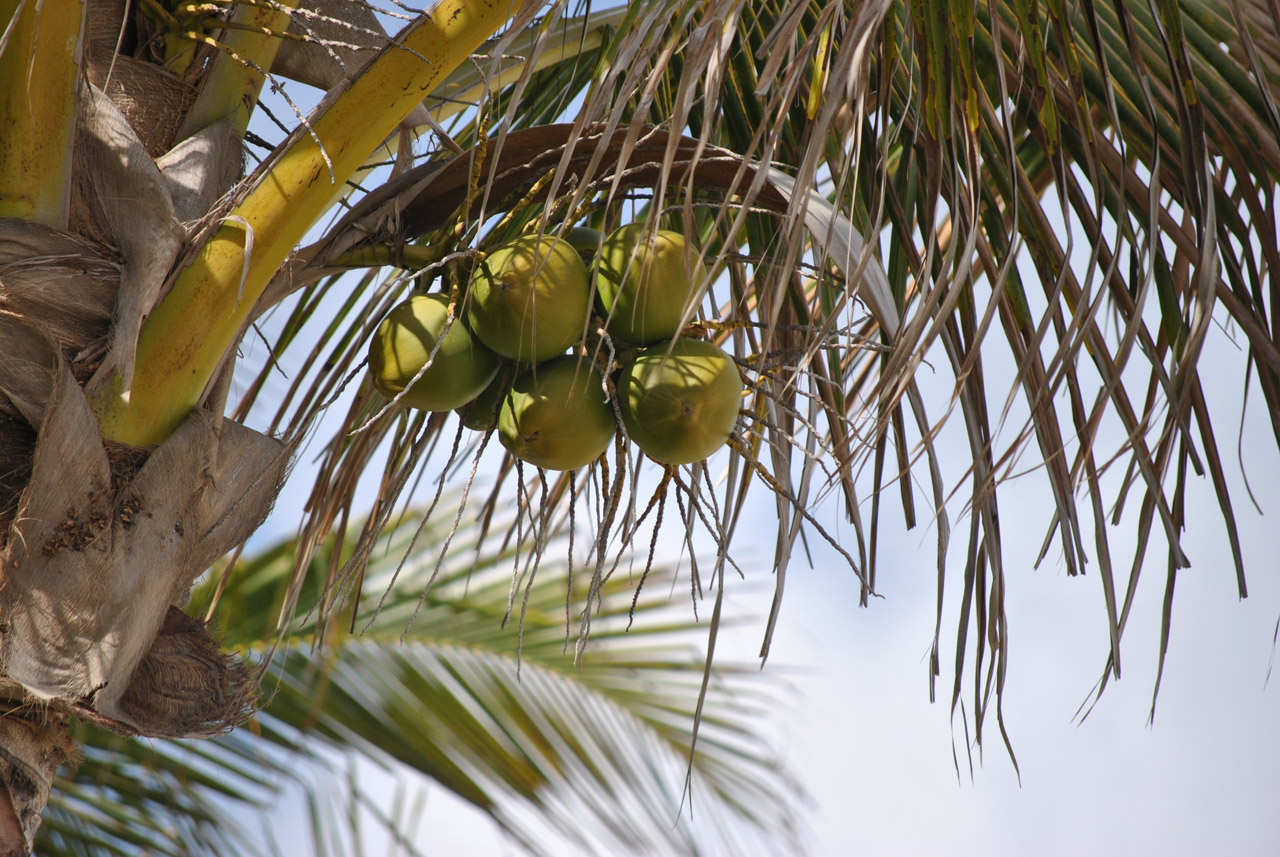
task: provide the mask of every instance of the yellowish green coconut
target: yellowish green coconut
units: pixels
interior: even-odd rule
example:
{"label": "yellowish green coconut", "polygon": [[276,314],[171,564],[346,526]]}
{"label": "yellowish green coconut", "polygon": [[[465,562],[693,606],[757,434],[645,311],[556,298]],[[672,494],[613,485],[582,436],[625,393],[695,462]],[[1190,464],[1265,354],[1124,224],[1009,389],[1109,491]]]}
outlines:
{"label": "yellowish green coconut", "polygon": [[616,427],[612,408],[605,399],[601,377],[589,362],[567,355],[529,369],[517,378],[503,404],[498,422],[499,440],[513,455],[537,466],[554,470],[571,470],[591,463],[607,449]]}
{"label": "yellowish green coconut", "polygon": [[652,235],[644,223],[624,225],[607,236],[599,253],[597,287],[601,310],[608,320],[607,327],[611,334],[638,345],[646,345],[669,339],[678,333],[687,310],[692,318],[693,308],[700,302],[707,279],[707,271],[696,248],[687,249],[683,234],[661,229]]}
{"label": "yellowish green coconut", "polygon": [[[378,327],[370,344],[369,365],[374,385],[388,397],[394,397],[413,383],[400,401],[419,409],[437,411],[454,409],[474,399],[492,380],[500,365],[499,357],[472,337],[460,319],[455,319],[445,333],[449,301],[443,294],[415,295],[394,308]],[[431,356],[443,332],[443,339],[432,363],[417,381],[412,381]]]}
{"label": "yellowish green coconut", "polygon": [[515,372],[514,364],[507,362],[495,375],[489,385],[470,402],[456,409],[462,423],[465,427],[474,431],[483,432],[495,427],[502,403],[510,389]]}
{"label": "yellowish green coconut", "polygon": [[716,345],[692,339],[681,339],[674,342],[659,343],[640,350],[633,362],[622,372],[618,385],[619,404],[623,422],[632,441],[656,461],[672,465],[692,463],[706,458],[720,448],[730,436],[737,420],[744,385],[732,359]]}
{"label": "yellowish green coconut", "polygon": [[492,252],[477,269],[472,279],[468,295],[467,320],[473,334],[497,354],[525,363],[541,362],[560,355],[582,335],[590,307],[590,288],[587,270],[577,251],[567,242],[550,235],[530,236],[522,237]]}

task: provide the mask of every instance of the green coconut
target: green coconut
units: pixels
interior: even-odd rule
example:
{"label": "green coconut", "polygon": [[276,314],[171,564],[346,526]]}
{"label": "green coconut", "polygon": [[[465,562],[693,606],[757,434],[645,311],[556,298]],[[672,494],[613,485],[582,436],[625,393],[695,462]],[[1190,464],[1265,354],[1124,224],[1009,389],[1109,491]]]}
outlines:
{"label": "green coconut", "polygon": [[585,264],[571,244],[553,236],[524,236],[494,251],[476,270],[469,289],[467,319],[472,332],[489,348],[501,355],[525,363],[541,362],[561,354],[582,335],[590,306],[590,284]]}
{"label": "green coconut", "polygon": [[601,312],[608,319],[607,328],[615,336],[639,345],[646,345],[671,338],[679,332],[686,313],[700,302],[707,279],[707,271],[696,249],[691,248],[686,259],[686,243],[683,234],[661,229],[652,235],[645,224],[635,223],[620,227],[608,235],[599,253],[597,286]]}
{"label": "green coconut", "polygon": [[502,403],[510,389],[515,371],[514,364],[507,362],[495,375],[490,383],[471,402],[456,409],[463,426],[474,431],[483,432],[495,427]]}
{"label": "green coconut", "polygon": [[600,374],[589,364],[573,356],[567,355],[529,369],[517,378],[503,404],[498,422],[499,441],[514,455],[539,467],[555,470],[569,470],[589,464],[606,450],[615,431],[614,413],[604,396]]}
{"label": "green coconut", "polygon": [[732,359],[716,345],[698,340],[681,339],[673,342],[661,343],[640,350],[635,359],[622,373],[618,385],[620,411],[629,436],[644,452],[659,462],[675,465],[701,461],[719,449],[730,437],[737,419],[744,385]]}
{"label": "green coconut", "polygon": [[[472,337],[460,319],[455,319],[446,332],[449,301],[443,294],[415,295],[392,309],[376,330],[369,349],[369,367],[375,386],[388,397],[395,397],[411,385],[400,401],[423,410],[440,411],[454,409],[475,398],[492,380],[500,365],[499,357]],[[435,349],[434,361],[415,383],[414,378],[430,358]]]}
{"label": "green coconut", "polygon": [[564,236],[564,240],[574,247],[585,262],[594,257],[603,240],[603,233],[593,228],[580,226],[570,229]]}

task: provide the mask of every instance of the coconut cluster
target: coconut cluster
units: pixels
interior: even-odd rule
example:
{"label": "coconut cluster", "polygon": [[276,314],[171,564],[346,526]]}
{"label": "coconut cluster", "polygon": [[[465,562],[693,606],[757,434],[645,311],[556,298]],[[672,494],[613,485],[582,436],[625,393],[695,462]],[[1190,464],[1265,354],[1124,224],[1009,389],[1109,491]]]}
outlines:
{"label": "coconut cluster", "polygon": [[451,315],[449,299],[442,295],[416,295],[392,310],[376,331],[369,352],[370,371],[377,389],[414,407],[434,411],[457,410],[465,427],[477,431],[497,430],[502,445],[516,457],[545,469],[568,470],[589,464],[605,452],[618,427],[607,384],[591,360],[565,352],[582,341],[592,309],[592,265],[595,275],[595,309],[625,356],[614,378],[618,408],[627,436],[649,456],[666,465],[692,463],[710,456],[728,440],[737,419],[744,384],[731,357],[714,344],[678,336],[701,302],[708,278],[702,259],[679,233],[631,223],[607,235],[584,227],[572,228],[563,240],[551,235],[521,237],[487,255],[474,272],[462,303],[466,310]]}

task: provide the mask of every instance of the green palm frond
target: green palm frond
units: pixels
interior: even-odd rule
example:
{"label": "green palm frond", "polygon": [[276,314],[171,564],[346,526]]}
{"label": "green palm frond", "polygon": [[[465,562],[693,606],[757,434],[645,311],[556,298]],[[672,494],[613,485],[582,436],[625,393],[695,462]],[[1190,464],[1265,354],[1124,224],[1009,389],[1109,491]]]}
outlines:
{"label": "green palm frond", "polygon": [[[347,784],[332,759],[357,755],[395,772],[418,771],[487,812],[516,842],[552,854],[555,846],[530,837],[521,817],[535,811],[567,840],[587,849],[628,849],[635,853],[699,853],[698,848],[717,847],[736,853],[776,853],[796,846],[798,786],[759,736],[758,727],[778,704],[777,685],[743,664],[715,663],[702,730],[690,763],[694,717],[705,667],[699,646],[707,628],[690,620],[682,598],[669,596],[675,568],[655,566],[633,608],[634,579],[621,569],[595,601],[592,642],[575,660],[574,634],[590,577],[579,577],[570,599],[566,538],[556,536],[535,576],[526,555],[481,542],[478,521],[461,527],[440,559],[449,526],[414,514],[404,517],[378,546],[351,634],[351,612],[314,624],[323,592],[313,575],[298,604],[301,619],[278,639],[275,621],[292,573],[293,540],[269,546],[231,568],[217,603],[217,614],[236,617],[225,625],[224,644],[264,655],[272,653],[264,678],[267,703],[253,724],[209,743],[139,742],[89,733],[85,761],[47,813],[48,853],[132,853],[146,843],[158,853],[242,854],[250,838],[236,804],[263,811],[279,787],[307,788],[316,807],[361,800],[359,790]],[[321,569],[341,547],[330,537],[312,557]],[[101,840],[95,849],[73,850],[78,833],[93,828]],[[209,604],[220,579],[216,574],[193,598],[193,606]],[[514,572],[517,576],[514,618],[505,626]],[[312,823],[332,826],[344,813],[322,812]],[[680,815],[690,799],[699,825]],[[685,764],[693,772],[685,794]],[[318,632],[326,646],[314,650]]]}
{"label": "green palm frond", "polygon": [[269,752],[252,733],[241,731],[209,741],[141,740],[119,736],[82,724],[76,732],[84,754],[73,770],[63,772],[47,809],[36,852],[41,855],[82,855],[86,857],[143,854],[170,855],[248,855],[256,852],[252,830],[243,823],[244,810],[265,814],[282,778],[290,775],[285,752]]}

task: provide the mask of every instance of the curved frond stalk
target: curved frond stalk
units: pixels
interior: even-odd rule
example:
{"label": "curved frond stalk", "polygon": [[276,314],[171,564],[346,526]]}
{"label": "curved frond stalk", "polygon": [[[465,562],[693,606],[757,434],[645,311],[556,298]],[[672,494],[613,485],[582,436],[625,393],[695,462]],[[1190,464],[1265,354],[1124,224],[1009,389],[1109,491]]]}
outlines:
{"label": "curved frond stalk", "polygon": [[7,84],[0,88],[0,201],[0,216],[32,220],[58,228],[66,228],[71,191],[72,148],[77,106],[78,80],[81,61],[81,28],[84,16],[84,0],[46,5],[35,0],[4,0],[0,5],[0,80]]}
{"label": "curved frond stalk", "polygon": [[[512,85],[530,81],[540,72],[548,70],[561,75],[569,68],[571,77],[590,78],[592,60],[626,18],[628,7],[621,6],[578,17],[566,18],[559,15],[559,7],[536,24],[500,39],[504,51],[458,67],[423,101],[422,108],[406,116],[405,125],[412,125],[415,133],[436,132],[443,146],[457,154],[463,150],[443,126],[461,115],[470,115],[490,95]],[[535,88],[539,97],[556,105],[549,114],[534,115],[531,122],[520,116],[516,124],[543,124],[555,119],[568,101],[568,95],[581,89],[578,81],[557,78]],[[358,185],[391,154],[389,145],[373,152],[351,180]],[[497,48],[499,40],[494,39],[486,47]]]}
{"label": "curved frond stalk", "polygon": [[608,42],[631,13],[624,4],[616,8],[593,11],[590,15],[570,18],[550,16],[537,28],[526,29],[506,46],[505,56],[492,58],[492,63],[461,66],[423,102],[436,121],[442,123],[470,110],[489,93],[497,92],[538,71],[560,65],[579,63]]}
{"label": "curved frond stalk", "polygon": [[[103,437],[135,445],[153,445],[166,437],[198,405],[266,286],[305,233],[330,205],[336,186],[345,181],[426,93],[504,23],[513,9],[507,0],[445,0],[417,19],[345,89],[330,94],[313,119],[297,130],[247,182],[234,205],[178,274],[168,294],[149,316],[139,337],[136,371],[131,389],[125,390],[117,376],[94,401]],[[383,105],[370,115],[370,104]]]}

